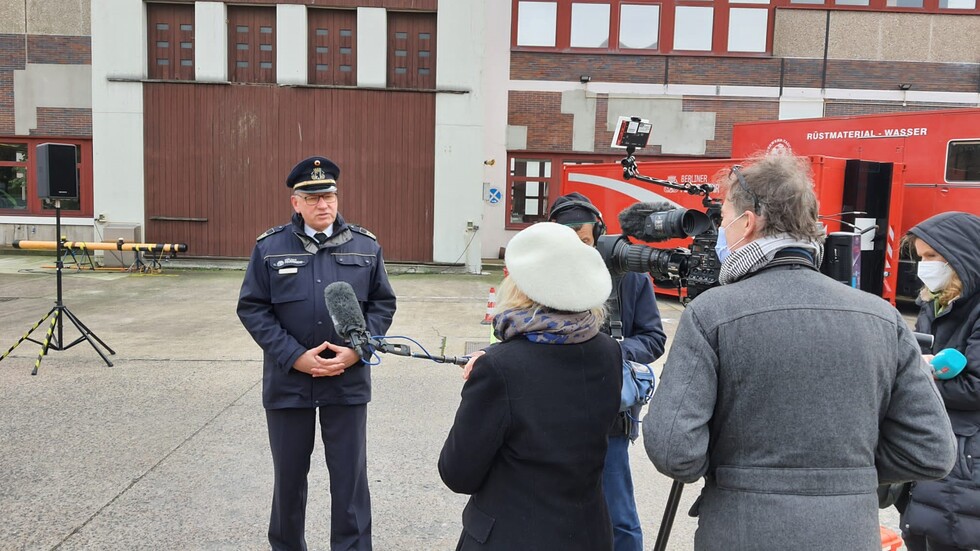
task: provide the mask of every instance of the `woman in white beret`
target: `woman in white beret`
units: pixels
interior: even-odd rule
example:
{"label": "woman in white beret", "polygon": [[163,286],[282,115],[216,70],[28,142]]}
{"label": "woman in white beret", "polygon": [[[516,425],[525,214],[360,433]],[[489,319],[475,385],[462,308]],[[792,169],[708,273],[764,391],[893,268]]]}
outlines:
{"label": "woman in white beret", "polygon": [[463,528],[457,549],[515,549],[612,551],[613,539],[601,483],[608,431],[617,418],[622,380],[622,358],[619,344],[599,331],[603,318],[603,306],[611,291],[610,275],[597,250],[581,242],[572,228],[549,222],[534,225],[516,234],[506,248],[505,261],[509,274],[500,286],[493,324],[497,342],[467,365],[459,409],[438,461],[442,481],[454,492],[472,495],[462,514]]}

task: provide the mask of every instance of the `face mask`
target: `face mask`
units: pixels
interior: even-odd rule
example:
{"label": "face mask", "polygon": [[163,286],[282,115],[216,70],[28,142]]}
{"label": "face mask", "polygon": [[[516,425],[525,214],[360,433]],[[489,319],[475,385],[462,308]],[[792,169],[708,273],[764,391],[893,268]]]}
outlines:
{"label": "face mask", "polygon": [[917,269],[917,276],[932,293],[938,292],[945,288],[949,282],[952,274],[952,270],[947,263],[938,261],[919,261]]}
{"label": "face mask", "polygon": [[[715,251],[721,263],[724,263],[725,261],[730,255],[732,251],[728,245],[725,230],[746,214],[744,212],[727,225],[719,228],[717,241],[715,245]],[[742,239],[741,239],[732,246],[738,245],[744,239],[744,235]]]}

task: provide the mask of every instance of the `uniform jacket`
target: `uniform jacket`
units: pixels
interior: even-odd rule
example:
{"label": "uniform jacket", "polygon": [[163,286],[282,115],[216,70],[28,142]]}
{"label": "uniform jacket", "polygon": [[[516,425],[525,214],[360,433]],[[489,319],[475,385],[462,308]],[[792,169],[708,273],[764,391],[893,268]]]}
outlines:
{"label": "uniform jacket", "polygon": [[910,230],[944,257],[963,282],[962,295],[937,317],[933,301],[922,302],[915,330],[934,335],[933,348],[923,352],[932,353],[948,348],[957,349],[967,357],[967,364],[963,372],[950,380],[937,380],[936,384],[943,399],[958,442],[957,462],[952,470],[944,480],[917,483],[912,486],[907,507],[902,520],[904,529],[949,545],[965,548],[980,548],[980,424],[980,247],[980,219],[956,213],[946,213],[926,221]]}
{"label": "uniform jacket", "polygon": [[518,337],[490,346],[484,356],[480,356],[462,390],[461,403],[439,459],[439,472],[445,484],[455,492],[473,495],[463,511],[463,530],[457,549],[600,551],[613,549],[611,526],[600,482],[607,445],[607,431],[618,412],[622,375],[622,357],[618,343],[602,333],[581,344],[538,344]]}
{"label": "uniform jacket", "polygon": [[953,463],[954,440],[944,408],[910,330],[898,312],[882,299],[849,287],[799,264],[767,267],[740,281],[704,292],[684,310],[660,383],[653,397],[643,429],[645,449],[659,471],[684,483],[705,477],[705,487],[691,514],[700,515],[694,549],[769,550],[810,549],[880,550],[877,485],[882,482],[943,477]]}
{"label": "uniform jacket", "polygon": [[[368,332],[372,335],[384,335],[392,321],[396,300],[386,274],[381,248],[370,233],[356,226],[348,225],[338,213],[331,238],[319,246],[304,233],[302,217],[295,213],[290,224],[273,228],[259,237],[252,253],[242,286],[237,311],[242,323],[264,352],[263,404],[268,409],[315,407],[323,405],[362,404],[370,401],[370,369],[362,363],[356,364],[339,376],[314,378],[291,367],[301,354],[325,341],[346,346],[342,337],[334,330],[324,298],[324,288],[335,281],[346,281],[352,286],[364,316]],[[333,353],[328,349],[322,354],[331,358]]]}

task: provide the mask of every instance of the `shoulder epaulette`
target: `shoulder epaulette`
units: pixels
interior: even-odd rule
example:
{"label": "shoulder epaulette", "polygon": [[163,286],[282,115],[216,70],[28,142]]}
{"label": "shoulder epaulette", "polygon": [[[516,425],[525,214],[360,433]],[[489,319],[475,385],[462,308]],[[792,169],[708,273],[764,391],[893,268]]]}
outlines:
{"label": "shoulder epaulette", "polygon": [[377,237],[371,232],[365,228],[354,224],[347,224],[351,229],[376,241],[377,241]]}
{"label": "shoulder epaulette", "polygon": [[265,238],[281,231],[287,226],[285,224],[280,226],[274,227],[269,229],[260,235],[256,238],[256,242],[260,241]]}

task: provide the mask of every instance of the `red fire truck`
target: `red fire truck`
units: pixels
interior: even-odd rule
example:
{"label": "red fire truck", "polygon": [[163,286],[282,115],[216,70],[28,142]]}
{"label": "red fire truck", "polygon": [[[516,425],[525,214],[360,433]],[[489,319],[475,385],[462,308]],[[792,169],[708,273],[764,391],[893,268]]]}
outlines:
{"label": "red fire truck", "polygon": [[[746,123],[733,125],[732,156],[744,157],[779,149],[787,149],[798,155],[823,155],[892,163],[904,166],[903,209],[896,228],[899,238],[917,223],[937,213],[954,210],[980,214],[980,108],[949,110]],[[918,286],[912,261],[905,258],[901,264],[899,279],[899,295],[912,296]]]}
{"label": "red fire truck", "polygon": [[[829,232],[853,236],[855,225],[861,228],[878,227],[863,234],[864,240],[853,245],[861,247],[860,262],[852,271],[857,280],[850,283],[895,303],[898,252],[897,231],[892,222],[893,213],[901,212],[903,195],[891,191],[902,189],[902,165],[820,156],[809,156],[820,203],[820,211]],[[588,165],[566,165],[563,169],[561,193],[579,192],[588,197],[604,214],[609,234],[622,233],[617,214],[637,202],[667,202],[679,207],[705,211],[701,197],[640,180],[624,178],[624,168],[618,162]],[[683,161],[641,162],[636,164],[638,174],[675,183],[682,182],[698,185],[712,183],[720,172],[727,172],[733,164],[742,163],[741,159],[706,159]],[[691,248],[692,238],[678,238],[648,244],[659,249]],[[657,284],[657,292],[676,295],[685,291]],[[861,210],[869,214],[856,217],[840,213]]]}

